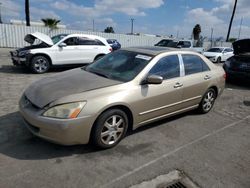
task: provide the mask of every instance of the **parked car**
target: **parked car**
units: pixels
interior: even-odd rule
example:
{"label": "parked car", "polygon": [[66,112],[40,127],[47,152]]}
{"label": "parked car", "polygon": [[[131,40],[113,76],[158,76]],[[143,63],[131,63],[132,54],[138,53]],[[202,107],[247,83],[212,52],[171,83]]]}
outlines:
{"label": "parked car", "polygon": [[117,50],[121,48],[121,44],[115,39],[107,39],[108,44],[112,47],[113,51]]}
{"label": "parked car", "polygon": [[194,109],[198,108],[201,113],[206,113],[210,111],[216,99],[223,91],[225,84],[225,73],[223,68],[215,65],[203,56],[195,52],[155,47],[142,47],[138,48],[127,48],[119,50],[109,54],[87,66],[63,72],[36,82],[27,88],[20,100],[19,105],[20,111],[29,130],[34,134],[42,138],[58,143],[66,145],[79,144],[86,144],[91,140],[94,144],[102,148],[110,148],[118,144],[125,135],[128,129],[135,129],[141,126],[157,120]]}
{"label": "parked car", "polygon": [[[27,42],[31,44],[31,46],[24,47],[10,52],[12,60],[14,65],[24,65],[28,67],[35,73],[44,73],[48,71],[51,66],[60,66],[81,64],[85,64],[90,63],[99,58],[112,51],[112,49],[104,38],[92,35],[78,34],[63,34],[55,36],[51,38],[43,33],[36,32],[31,34],[26,35],[24,39]],[[38,44],[34,45],[36,40],[42,41]]]}
{"label": "parked car", "polygon": [[250,39],[244,39],[236,41],[233,43],[234,55],[226,61],[223,65],[224,70],[225,70],[227,75],[227,79],[243,78],[245,80],[247,79],[249,82],[250,78]]}
{"label": "parked car", "polygon": [[226,61],[226,60],[234,55],[233,49],[232,48],[224,47],[215,47],[211,48],[203,53],[204,57],[205,56],[210,60],[215,63],[219,63],[223,61],[223,62]]}
{"label": "parked car", "polygon": [[204,48],[202,47],[195,47],[192,40],[178,40],[168,39],[164,39],[160,41],[156,44],[154,45],[157,46],[165,47],[180,48],[189,49],[197,52],[202,53],[204,52]]}

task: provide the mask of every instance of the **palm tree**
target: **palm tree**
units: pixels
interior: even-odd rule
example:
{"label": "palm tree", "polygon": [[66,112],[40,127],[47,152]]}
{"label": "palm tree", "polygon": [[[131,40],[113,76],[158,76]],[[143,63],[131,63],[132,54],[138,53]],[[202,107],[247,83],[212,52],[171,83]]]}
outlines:
{"label": "palm tree", "polygon": [[235,0],[235,2],[232,14],[229,26],[226,40],[228,42],[231,30],[232,23],[234,18],[235,12],[237,5],[237,0]]}
{"label": "palm tree", "polygon": [[194,40],[199,40],[201,31],[201,26],[198,24],[197,23],[193,29],[193,34]]}
{"label": "palm tree", "polygon": [[51,29],[57,29],[57,24],[62,20],[59,20],[51,18],[45,18],[40,20],[42,20],[42,21],[45,25],[45,26],[50,28]]}
{"label": "palm tree", "polygon": [[193,33],[192,31],[193,35],[194,41],[194,46],[199,47],[200,45],[200,40],[201,26],[198,24],[197,23],[193,29]]}
{"label": "palm tree", "polygon": [[25,8],[26,22],[26,26],[30,26],[30,17],[29,4],[29,0],[25,0]]}

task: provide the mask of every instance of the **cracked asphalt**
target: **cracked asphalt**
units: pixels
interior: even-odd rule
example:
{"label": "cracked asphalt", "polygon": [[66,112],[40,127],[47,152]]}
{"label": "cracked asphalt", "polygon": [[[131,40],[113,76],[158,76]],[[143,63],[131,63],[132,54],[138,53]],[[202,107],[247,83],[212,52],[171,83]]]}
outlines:
{"label": "cracked asphalt", "polygon": [[43,77],[65,70],[57,70],[41,75],[31,74],[28,70],[12,66],[8,53],[9,49],[0,49],[0,188],[31,188],[35,187],[58,188],[70,187],[75,188],[82,187],[86,188],[90,187],[124,188],[147,181],[176,169],[182,170],[195,182],[201,187],[210,188],[250,188],[250,83],[246,81],[227,84],[224,93],[218,98],[212,111],[205,115],[199,115],[193,111],[147,125],[129,134],[117,147],[107,150],[97,150],[89,145],[67,146],[56,145],[32,136],[26,129],[18,112],[18,101],[22,93],[29,84]]}

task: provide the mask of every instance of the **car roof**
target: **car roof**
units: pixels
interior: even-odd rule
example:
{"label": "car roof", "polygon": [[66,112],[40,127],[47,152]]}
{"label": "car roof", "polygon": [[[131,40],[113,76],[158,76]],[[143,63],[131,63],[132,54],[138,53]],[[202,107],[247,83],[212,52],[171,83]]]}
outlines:
{"label": "car roof", "polygon": [[165,47],[149,46],[141,46],[139,47],[131,47],[123,48],[123,50],[131,51],[141,53],[150,55],[155,56],[162,53],[166,52],[183,51],[188,51],[193,52],[195,51],[191,51],[186,49],[173,48]]}

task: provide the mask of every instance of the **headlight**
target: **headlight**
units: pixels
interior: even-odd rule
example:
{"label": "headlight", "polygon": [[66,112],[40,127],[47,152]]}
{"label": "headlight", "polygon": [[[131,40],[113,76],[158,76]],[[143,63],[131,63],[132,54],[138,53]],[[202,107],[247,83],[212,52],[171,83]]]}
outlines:
{"label": "headlight", "polygon": [[29,51],[31,50],[27,50],[23,51],[20,51],[18,55],[21,56],[23,56],[31,52]]}
{"label": "headlight", "polygon": [[84,106],[85,106],[86,102],[75,102],[73,103],[69,103],[56,106],[50,108],[42,114],[44,115],[42,116],[57,118],[68,119],[72,119],[77,117],[81,111]]}

